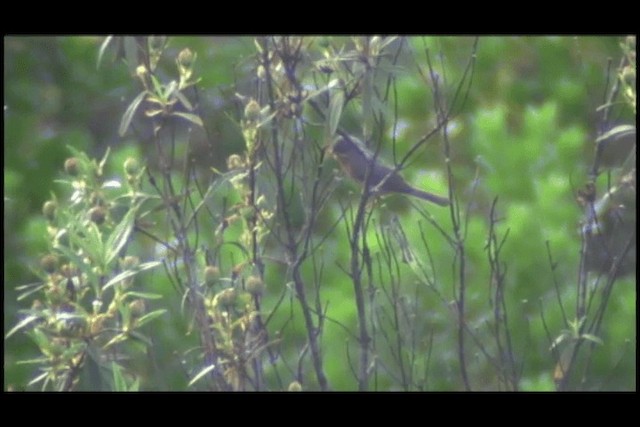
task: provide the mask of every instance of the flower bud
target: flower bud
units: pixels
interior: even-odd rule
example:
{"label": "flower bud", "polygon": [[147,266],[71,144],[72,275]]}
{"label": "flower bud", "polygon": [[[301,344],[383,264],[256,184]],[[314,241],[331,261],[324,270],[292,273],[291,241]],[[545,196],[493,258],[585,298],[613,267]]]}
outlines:
{"label": "flower bud", "polygon": [[257,276],[250,276],[247,280],[245,285],[247,290],[251,295],[256,296],[260,296],[263,294],[265,287],[264,282]]}
{"label": "flower bud", "polygon": [[263,65],[259,65],[256,72],[257,76],[260,80],[265,80],[266,78],[266,70],[264,66]]}
{"label": "flower bud", "polygon": [[246,120],[252,122],[257,122],[260,117],[260,113],[261,109],[259,104],[253,99],[245,106],[244,114]]}
{"label": "flower bud", "polygon": [[137,160],[134,158],[130,157],[125,160],[124,164],[124,168],[125,172],[128,176],[134,176],[138,174],[139,170],[139,164]]}
{"label": "flower bud", "polygon": [[52,221],[55,219],[55,215],[57,207],[57,203],[51,200],[44,203],[42,211],[44,216],[50,221]]}
{"label": "flower bud", "polygon": [[139,65],[136,69],[136,74],[140,79],[144,81],[145,78],[148,73],[148,72],[147,68],[143,65]]}
{"label": "flower bud", "polygon": [[229,170],[238,169],[243,167],[243,163],[242,158],[240,155],[236,154],[231,154],[227,159],[227,166]]}
{"label": "flower bud", "polygon": [[58,263],[58,259],[55,255],[50,254],[43,256],[40,261],[40,264],[42,268],[46,273],[50,274],[56,271]]}
{"label": "flower bud", "polygon": [[103,194],[102,193],[98,191],[93,191],[89,197],[89,204],[92,206],[104,206],[106,205],[106,201]]}
{"label": "flower bud", "polygon": [[237,292],[235,288],[227,288],[220,292],[217,296],[219,304],[223,307],[226,308],[232,307],[235,303],[237,298]]}
{"label": "flower bud", "polygon": [[293,392],[298,392],[302,391],[302,386],[298,381],[294,381],[290,383],[288,387],[288,391]]}
{"label": "flower bud", "polygon": [[186,69],[191,68],[193,64],[194,59],[194,55],[192,51],[188,48],[185,48],[179,53],[178,58],[178,62],[180,66],[185,68]]}
{"label": "flower bud", "polygon": [[145,313],[146,309],[144,300],[142,299],[137,299],[132,301],[129,305],[129,309],[132,317],[137,318],[141,317]]}
{"label": "flower bud", "polygon": [[105,222],[106,216],[106,210],[102,207],[98,206],[93,208],[89,211],[89,219],[97,225],[101,225]]}
{"label": "flower bud", "polygon": [[220,277],[220,272],[218,267],[214,266],[207,266],[204,271],[204,279],[205,283],[207,286],[211,286],[215,285],[218,281]]}
{"label": "flower bud", "polygon": [[64,167],[66,173],[71,176],[77,176],[79,173],[79,168],[78,159],[74,157],[72,157],[65,160]]}
{"label": "flower bud", "polygon": [[130,270],[135,268],[140,264],[140,260],[139,257],[135,256],[127,256],[122,259],[121,264],[123,270]]}
{"label": "flower bud", "polygon": [[103,302],[98,299],[95,299],[92,303],[93,314],[98,314],[103,304],[101,303]]}

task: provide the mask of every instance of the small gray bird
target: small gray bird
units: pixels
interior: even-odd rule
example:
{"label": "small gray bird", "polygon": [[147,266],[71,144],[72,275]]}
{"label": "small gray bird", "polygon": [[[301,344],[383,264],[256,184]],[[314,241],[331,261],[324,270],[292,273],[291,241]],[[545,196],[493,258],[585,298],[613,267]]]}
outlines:
{"label": "small gray bird", "polygon": [[435,195],[431,193],[417,189],[411,186],[394,170],[381,164],[376,159],[375,164],[373,157],[365,149],[346,135],[340,135],[333,144],[332,151],[334,155],[347,175],[361,184],[364,182],[369,165],[373,164],[370,174],[369,181],[371,190],[380,184],[385,177],[389,176],[377,190],[382,193],[399,193],[411,195],[431,202],[443,206],[447,206],[451,202],[447,198]]}

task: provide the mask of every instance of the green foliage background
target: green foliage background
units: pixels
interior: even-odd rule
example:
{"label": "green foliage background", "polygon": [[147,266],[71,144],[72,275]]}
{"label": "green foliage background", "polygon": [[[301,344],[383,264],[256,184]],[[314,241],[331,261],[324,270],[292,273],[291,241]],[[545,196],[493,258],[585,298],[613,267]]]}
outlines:
{"label": "green foliage background", "polygon": [[[468,273],[473,279],[469,297],[469,321],[482,330],[489,281],[484,250],[487,233],[487,213],[494,198],[498,196],[499,232],[510,232],[502,253],[508,268],[507,283],[512,331],[516,350],[526,356],[521,387],[526,390],[553,390],[553,362],[549,354],[550,341],[540,320],[541,306],[552,335],[564,328],[553,285],[554,277],[561,285],[563,302],[569,307],[574,297],[580,245],[578,226],[583,212],[575,202],[575,191],[583,185],[592,160],[597,121],[596,108],[604,102],[608,58],[620,57],[620,37],[481,37],[473,81],[461,115],[456,118],[451,131],[453,166],[461,203],[469,208]],[[97,69],[96,64],[101,37],[5,37],[4,188],[4,335],[18,320],[15,286],[35,280],[30,270],[46,250],[42,204],[61,188],[53,181],[59,176],[70,145],[100,159],[109,145],[113,168],[120,168],[125,158],[136,154],[153,162],[153,153],[143,142],[117,137],[121,117],[136,91],[125,65],[106,61]],[[167,59],[186,47],[199,54],[197,68],[206,133],[195,131],[190,138],[202,167],[224,168],[227,155],[243,151],[242,136],[230,119],[242,117],[233,93],[251,94],[255,47],[250,37],[172,37]],[[585,387],[600,390],[635,390],[635,277],[628,277],[617,283],[607,314],[602,347],[595,351],[594,372]],[[153,325],[155,345],[150,364],[141,362],[143,388],[154,390],[185,390],[186,380],[177,352],[195,345],[196,337],[185,335],[189,325],[180,310],[180,298],[159,270],[145,275],[145,286],[165,296],[160,305],[171,311]],[[455,317],[443,311],[440,303],[423,291],[420,310],[431,319],[432,331],[416,331],[424,343],[432,332],[431,370],[449,374],[434,376],[428,390],[459,390],[454,348],[444,335],[454,330]],[[338,226],[323,244],[325,267],[322,295],[333,317],[348,325],[355,321],[353,294],[338,266],[347,266],[349,251],[345,231]],[[432,117],[432,95],[414,70],[406,70],[398,82],[399,118],[405,127],[400,141],[418,139]],[[445,82],[457,82],[469,58],[472,39],[464,37],[431,37],[410,39],[417,58],[426,46],[442,55]],[[352,390],[357,387],[346,366],[349,336],[343,329],[329,324],[322,338],[327,375],[335,390]],[[447,191],[440,150],[433,143],[402,173],[411,181],[442,195]],[[23,389],[34,372],[15,362],[34,356],[34,347],[20,333],[5,341],[5,389]],[[396,212],[413,240],[425,226],[403,198],[389,200],[394,209],[382,207],[379,221]],[[451,281],[450,258],[436,237],[430,246],[443,283]],[[267,268],[267,286],[277,295],[284,286],[283,273],[275,264]],[[305,338],[303,325],[294,325],[289,340],[293,354]],[[378,389],[395,389],[391,377],[379,378]],[[473,383],[482,388],[485,373],[478,364]],[[549,243],[557,268],[551,272],[545,242]],[[444,223],[449,212],[433,210],[438,222]],[[265,310],[276,303],[266,298]],[[424,165],[435,172],[424,173]],[[298,310],[294,300],[290,309]]]}

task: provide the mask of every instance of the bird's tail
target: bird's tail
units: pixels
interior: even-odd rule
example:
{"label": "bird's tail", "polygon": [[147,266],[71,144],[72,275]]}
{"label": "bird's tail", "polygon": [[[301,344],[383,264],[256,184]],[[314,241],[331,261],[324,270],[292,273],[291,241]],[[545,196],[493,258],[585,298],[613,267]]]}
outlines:
{"label": "bird's tail", "polygon": [[442,206],[447,206],[451,203],[448,198],[443,197],[424,191],[412,188],[409,194]]}

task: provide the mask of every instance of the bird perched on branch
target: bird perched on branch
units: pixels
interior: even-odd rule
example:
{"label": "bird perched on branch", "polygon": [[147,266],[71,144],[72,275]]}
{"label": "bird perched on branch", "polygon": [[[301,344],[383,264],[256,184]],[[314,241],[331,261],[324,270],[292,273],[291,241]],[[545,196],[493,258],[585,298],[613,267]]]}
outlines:
{"label": "bird perched on branch", "polygon": [[347,135],[341,134],[335,141],[332,147],[332,151],[334,155],[347,175],[361,184],[364,184],[368,168],[372,168],[370,174],[368,181],[370,191],[376,191],[381,194],[390,193],[399,193],[411,195],[431,202],[443,206],[449,205],[449,199],[424,191],[415,188],[409,185],[395,170],[383,165],[369,153],[362,143]]}

